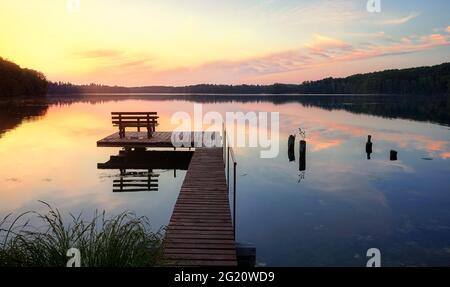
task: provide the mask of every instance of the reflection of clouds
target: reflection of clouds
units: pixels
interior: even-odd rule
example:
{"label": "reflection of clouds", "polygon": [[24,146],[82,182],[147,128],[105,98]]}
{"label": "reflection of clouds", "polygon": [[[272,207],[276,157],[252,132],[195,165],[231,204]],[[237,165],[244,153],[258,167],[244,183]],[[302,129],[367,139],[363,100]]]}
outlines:
{"label": "reflection of clouds", "polygon": [[[433,156],[439,156],[444,159],[449,158],[450,140],[436,139],[432,137],[421,133],[421,129],[412,129],[414,122],[400,120],[396,120],[402,124],[396,128],[392,126],[392,120],[373,116],[361,115],[357,115],[344,111],[330,111],[312,107],[305,107],[301,104],[289,104],[275,105],[271,103],[258,103],[257,107],[251,104],[240,105],[239,109],[243,111],[262,111],[271,112],[275,111],[280,112],[280,140],[285,140],[291,134],[295,133],[299,127],[306,130],[306,139],[308,143],[308,149],[315,152],[330,149],[334,149],[341,146],[352,138],[360,138],[365,142],[368,134],[372,134],[374,143],[382,141],[392,142],[402,149],[422,150]],[[232,110],[237,109],[230,105],[228,109]]]}
{"label": "reflection of clouds", "polygon": [[392,172],[393,171],[400,171],[404,173],[415,173],[416,171],[413,167],[405,165],[400,161],[394,161],[376,160],[372,160],[372,162],[376,162],[376,165],[372,165],[372,170],[375,172],[383,173],[381,172],[386,171],[386,168],[390,168]]}
{"label": "reflection of clouds", "polygon": [[450,157],[450,152],[444,152],[446,153],[442,153],[441,156],[442,159],[449,159]]}
{"label": "reflection of clouds", "polygon": [[317,134],[313,135],[315,136],[310,136],[308,142],[312,147],[311,151],[315,152],[331,148],[334,148],[339,146],[343,143],[343,139],[329,139],[321,137]]}
{"label": "reflection of clouds", "polygon": [[[315,164],[316,173],[310,172],[310,177],[315,177],[311,180],[314,182],[314,190],[321,192],[325,192],[332,193],[337,196],[342,200],[349,201],[356,205],[365,205],[369,202],[378,204],[388,209],[387,199],[382,191],[373,186],[368,173],[362,168],[354,165],[331,162],[323,163],[319,162]],[[380,166],[376,171],[372,171],[371,173],[385,173],[389,172],[384,168]]]}
{"label": "reflection of clouds", "polygon": [[[436,139],[418,132],[408,131],[404,127],[388,129],[383,127],[392,125],[392,121],[388,119],[384,119],[376,117],[359,115],[353,115],[344,111],[327,111],[316,108],[306,108],[302,107],[294,113],[284,109],[281,118],[289,118],[283,120],[290,126],[300,125],[307,130],[307,141],[312,151],[318,151],[331,148],[337,148],[352,137],[358,137],[365,140],[368,134],[372,135],[374,143],[382,141],[394,142],[397,146],[403,149],[409,149],[422,150],[432,155],[441,153],[441,158],[448,158],[450,153],[448,151],[450,144],[449,140]],[[283,132],[280,137],[286,137],[289,135]],[[349,123],[348,119],[349,115],[353,119]],[[380,128],[373,127],[378,125]]]}
{"label": "reflection of clouds", "polygon": [[[390,173],[415,173],[414,168],[407,166],[400,161],[395,162],[371,160],[369,170],[366,161],[361,157],[360,162],[341,157],[353,145],[343,146],[352,140],[356,142],[360,139],[363,146],[368,134],[374,135],[374,140],[395,143],[402,148],[424,150],[431,153],[435,153],[446,159],[450,159],[449,142],[445,137],[449,134],[436,129],[437,125],[426,124],[427,132],[436,131],[434,136],[425,134],[424,129],[416,129],[414,122],[384,119],[363,115],[357,115],[342,111],[328,111],[318,108],[307,108],[297,103],[277,105],[270,103],[222,103],[218,104],[204,104],[204,112],[211,111],[225,112],[234,110],[280,112],[281,144],[282,150],[287,148],[287,135],[301,127],[307,130],[308,150],[314,151],[314,158],[308,158],[306,179],[298,184],[298,163],[287,165],[287,155],[282,152],[277,160],[267,161],[259,161],[259,151],[255,149],[237,149],[237,155],[241,162],[239,172],[249,174],[239,179],[243,181],[251,181],[251,189],[258,183],[263,187],[273,187],[273,191],[299,191],[303,185],[309,190],[329,193],[351,202],[356,205],[373,204],[377,206],[387,206],[383,191],[376,186],[381,182],[386,182]],[[133,209],[140,204],[129,205],[130,198],[111,194],[111,184],[109,180],[99,181],[95,163],[106,160],[112,152],[108,150],[96,149],[95,141],[116,129],[111,126],[110,112],[114,110],[140,111],[155,110],[161,115],[161,125],[158,130],[171,130],[170,117],[176,111],[193,112],[193,102],[180,101],[170,102],[160,101],[126,100],[119,102],[108,102],[96,105],[77,103],[70,106],[52,106],[45,117],[33,122],[28,122],[10,132],[0,140],[0,178],[6,179],[19,176],[25,180],[20,185],[12,181],[3,181],[0,190],[1,201],[0,206],[2,210],[10,210],[24,206],[39,199],[48,199],[58,207],[62,205],[82,207],[89,200],[90,205],[108,209],[124,208]],[[328,150],[335,152],[337,162],[327,161],[320,158],[320,152]],[[52,179],[51,184],[44,179]],[[398,122],[396,128],[391,125]],[[49,190],[49,186],[56,188]],[[168,183],[172,189],[173,184]]]}

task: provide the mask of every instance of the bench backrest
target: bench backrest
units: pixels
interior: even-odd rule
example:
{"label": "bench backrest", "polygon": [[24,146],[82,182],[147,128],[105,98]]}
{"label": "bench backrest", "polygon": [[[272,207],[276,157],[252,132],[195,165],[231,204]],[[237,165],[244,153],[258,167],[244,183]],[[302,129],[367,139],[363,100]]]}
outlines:
{"label": "bench backrest", "polygon": [[157,123],[158,115],[157,117],[157,112],[112,112],[111,114],[112,118],[112,122],[114,125],[118,125],[122,124],[127,125],[140,124],[144,125],[148,123],[155,124]]}

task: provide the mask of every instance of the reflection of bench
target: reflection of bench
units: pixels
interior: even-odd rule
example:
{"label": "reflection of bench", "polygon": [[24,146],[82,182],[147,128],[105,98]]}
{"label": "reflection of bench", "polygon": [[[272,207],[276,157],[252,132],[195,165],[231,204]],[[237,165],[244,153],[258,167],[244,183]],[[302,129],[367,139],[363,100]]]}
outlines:
{"label": "reflection of bench", "polygon": [[139,173],[134,173],[125,174],[127,173],[120,175],[120,179],[113,180],[113,192],[131,192],[154,191],[158,191],[158,180],[159,174],[155,174],[149,173],[147,175]]}
{"label": "reflection of bench", "polygon": [[136,128],[140,133],[141,128],[147,128],[147,134],[148,138],[152,138],[152,134],[155,130],[157,123],[158,125],[157,119],[159,118],[156,112],[111,112],[113,125],[119,127],[119,132],[120,138],[125,138],[125,129],[129,127]]}

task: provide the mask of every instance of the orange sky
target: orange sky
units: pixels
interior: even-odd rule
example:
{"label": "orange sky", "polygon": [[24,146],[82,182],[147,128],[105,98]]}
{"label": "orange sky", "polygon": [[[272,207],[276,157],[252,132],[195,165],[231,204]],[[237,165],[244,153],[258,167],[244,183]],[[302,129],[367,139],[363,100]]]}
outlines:
{"label": "orange sky", "polygon": [[275,0],[212,1],[200,0],[185,1],[163,0],[144,1],[92,0],[3,0],[0,4],[0,56],[14,61],[23,66],[41,70],[53,81],[70,81],[76,83],[99,83],[131,86],[138,85],[180,85],[202,83],[260,83],[289,82],[294,83],[331,76],[343,76],[355,73],[386,69],[436,64],[449,61],[450,23],[445,11],[450,9],[449,1],[437,1],[432,6],[419,1],[399,1],[383,4],[381,13],[368,13],[363,1],[340,0],[336,1],[324,0],[311,1]]}

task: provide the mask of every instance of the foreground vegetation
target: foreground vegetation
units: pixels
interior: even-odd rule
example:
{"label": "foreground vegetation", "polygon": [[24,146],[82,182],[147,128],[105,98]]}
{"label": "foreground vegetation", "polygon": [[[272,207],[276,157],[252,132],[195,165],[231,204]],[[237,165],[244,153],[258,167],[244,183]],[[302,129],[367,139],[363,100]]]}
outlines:
{"label": "foreground vegetation", "polygon": [[7,99],[21,97],[30,97],[34,98],[39,97],[45,97],[47,93],[47,81],[45,76],[40,72],[29,69],[24,69],[12,62],[6,60],[0,57],[0,99]]}
{"label": "foreground vegetation", "polygon": [[[10,215],[0,221],[0,267],[32,267],[36,266],[55,267],[65,267],[69,258],[65,255],[70,248],[76,248],[80,250],[81,256],[81,267],[137,267],[156,266],[162,264],[162,232],[152,232],[147,217],[138,217],[131,213],[123,213],[117,216],[107,219],[104,212],[95,216],[91,221],[84,221],[80,215],[76,216],[71,215],[71,223],[67,225],[63,223],[63,218],[59,211],[48,205],[49,210],[47,214],[42,214],[34,212],[29,212],[22,214],[13,220]],[[30,225],[30,219],[38,219],[43,225],[38,227]]]}

